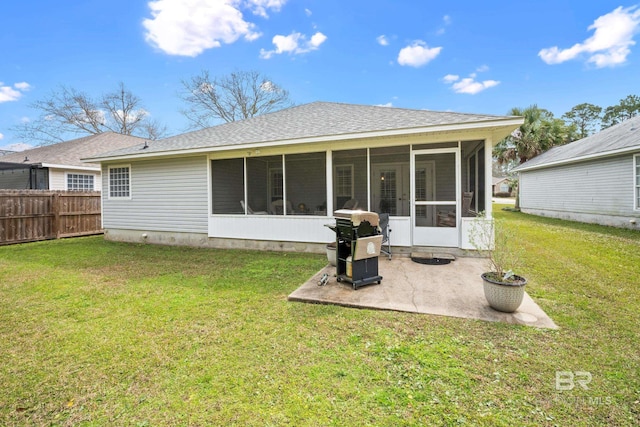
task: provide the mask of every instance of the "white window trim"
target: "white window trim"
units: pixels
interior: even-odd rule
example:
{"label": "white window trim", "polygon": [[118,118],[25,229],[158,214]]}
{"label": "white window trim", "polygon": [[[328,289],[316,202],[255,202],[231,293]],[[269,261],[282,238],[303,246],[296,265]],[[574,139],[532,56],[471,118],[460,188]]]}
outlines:
{"label": "white window trim", "polygon": [[[70,172],[66,171],[64,176],[65,186],[65,190],[67,191],[71,191],[69,188],[68,176],[71,175],[77,175],[92,176],[93,178],[93,187],[89,190],[85,190],[88,191],[96,191],[96,188],[95,188],[97,180],[96,179],[96,174],[88,173],[82,173],[81,171],[75,172]],[[75,191],[80,191],[78,190],[72,190]]]}
{"label": "white window trim", "polygon": [[[338,170],[340,168],[349,168],[350,170],[350,197],[352,200],[354,197],[354,165],[352,164],[341,164],[337,165],[334,165],[334,182],[338,183],[337,182]],[[334,197],[346,197],[346,195],[339,195],[337,191],[335,191]]]}
{"label": "white window trim", "polygon": [[640,209],[640,203],[639,198],[640,186],[638,182],[640,176],[640,172],[638,171],[638,167],[640,167],[640,154],[634,155],[633,170],[633,190],[634,210],[639,211]]}
{"label": "white window trim", "polygon": [[[132,169],[130,164],[119,164],[117,165],[112,165],[108,166],[107,175],[107,193],[108,199],[113,200],[130,200],[132,197]],[[111,196],[111,175],[110,173],[111,169],[115,169],[117,168],[128,168],[129,172],[129,196]]]}
{"label": "white window trim", "polygon": [[[285,189],[284,172],[284,168],[281,166],[277,167],[269,167],[268,170],[268,190],[267,188],[269,199],[276,197],[281,197],[284,201]],[[273,178],[274,174],[279,172],[282,176],[282,184],[281,182],[282,190],[282,195],[276,195],[273,193],[274,189],[274,183]]]}

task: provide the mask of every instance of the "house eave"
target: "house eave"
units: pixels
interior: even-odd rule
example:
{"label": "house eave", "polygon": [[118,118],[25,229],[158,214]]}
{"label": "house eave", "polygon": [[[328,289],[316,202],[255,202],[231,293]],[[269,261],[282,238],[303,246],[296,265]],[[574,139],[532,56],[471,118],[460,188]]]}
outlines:
{"label": "house eave", "polygon": [[[101,162],[176,156],[228,151],[243,149],[252,149],[315,143],[324,143],[351,140],[404,136],[412,136],[422,134],[428,134],[440,132],[452,132],[485,129],[495,131],[499,129],[512,128],[507,134],[512,130],[523,123],[523,118],[517,117],[507,119],[429,126],[409,129],[405,128],[380,131],[364,132],[336,135],[325,135],[321,136],[248,143],[218,146],[209,146],[205,147],[132,154],[86,158],[81,160],[94,163]],[[499,141],[493,140],[494,144]]]}
{"label": "house eave", "polygon": [[594,160],[638,152],[640,152],[640,146],[634,146],[610,151],[591,154],[577,157],[569,159],[565,159],[527,167],[526,163],[514,169],[514,172],[525,172],[540,169],[542,169],[571,164]]}
{"label": "house eave", "polygon": [[102,168],[95,166],[78,166],[58,164],[46,163],[41,163],[42,167],[45,167],[59,169],[79,170],[86,171],[93,171],[100,172]]}

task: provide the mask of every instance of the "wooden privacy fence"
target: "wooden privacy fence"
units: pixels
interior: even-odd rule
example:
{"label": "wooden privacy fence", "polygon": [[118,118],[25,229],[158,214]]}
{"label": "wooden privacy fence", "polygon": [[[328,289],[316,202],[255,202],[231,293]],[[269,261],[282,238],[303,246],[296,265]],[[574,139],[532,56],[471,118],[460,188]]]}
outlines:
{"label": "wooden privacy fence", "polygon": [[40,190],[0,190],[0,245],[96,234],[102,233],[101,220],[101,192],[56,191]]}

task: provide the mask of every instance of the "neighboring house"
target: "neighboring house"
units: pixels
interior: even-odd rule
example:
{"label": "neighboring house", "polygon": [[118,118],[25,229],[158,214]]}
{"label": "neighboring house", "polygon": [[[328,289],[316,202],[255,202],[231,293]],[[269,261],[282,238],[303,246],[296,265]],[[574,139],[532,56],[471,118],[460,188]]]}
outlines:
{"label": "neighboring house", "polygon": [[509,183],[510,178],[506,177],[492,177],[492,181],[493,193],[494,196],[499,193],[507,193],[511,194],[513,190]]}
{"label": "neighboring house", "polygon": [[86,163],[79,159],[96,155],[104,152],[127,147],[136,144],[144,143],[145,139],[108,132],[59,143],[7,154],[0,158],[0,189],[24,189],[100,191],[102,187],[100,165],[95,163]]}
{"label": "neighboring house", "polygon": [[556,147],[526,162],[515,169],[520,175],[520,209],[524,212],[538,215],[613,226],[637,228],[640,217],[640,117],[635,117],[593,135],[566,145]]}
{"label": "neighboring house", "polygon": [[491,216],[491,148],[522,123],[523,118],[316,102],[157,141],[146,149],[141,145],[97,156],[86,160],[102,163],[103,176],[103,225],[108,239],[217,247],[235,247],[316,251],[325,243],[335,240],[335,234],[324,225],[332,223],[334,210],[349,206],[390,214],[391,244],[402,247],[423,246],[459,248],[468,246],[467,226],[469,210],[462,212],[462,192],[473,192],[470,209],[477,211],[486,210]]}

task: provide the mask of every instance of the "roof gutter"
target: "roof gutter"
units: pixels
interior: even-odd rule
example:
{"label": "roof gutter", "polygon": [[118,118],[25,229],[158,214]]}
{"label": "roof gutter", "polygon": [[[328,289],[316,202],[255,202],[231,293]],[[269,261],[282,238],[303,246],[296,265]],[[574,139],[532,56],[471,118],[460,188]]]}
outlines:
{"label": "roof gutter", "polygon": [[96,171],[101,171],[101,168],[96,166],[79,166],[61,165],[57,164],[41,163],[42,167],[54,168],[61,169],[78,170],[82,170],[87,171],[85,170]]}
{"label": "roof gutter", "polygon": [[450,131],[459,131],[492,128],[497,126],[502,127],[516,127],[522,124],[524,120],[521,116],[498,121],[474,122],[450,125],[444,125],[407,129],[398,129],[337,135],[327,135],[321,136],[248,143],[219,146],[212,146],[197,148],[150,152],[136,154],[132,153],[120,155],[99,157],[92,157],[80,159],[84,161],[99,162],[115,160],[148,158],[190,154],[195,154],[246,149],[250,149],[312,143],[342,141],[355,139],[412,135],[424,133],[432,133]]}
{"label": "roof gutter", "polygon": [[640,151],[640,146],[635,146],[633,147],[628,147],[607,152],[603,152],[581,156],[569,159],[559,160],[527,167],[525,162],[523,165],[519,166],[512,171],[516,172],[521,172],[534,170],[569,164],[578,163],[596,159],[616,156],[629,153],[638,152]]}

